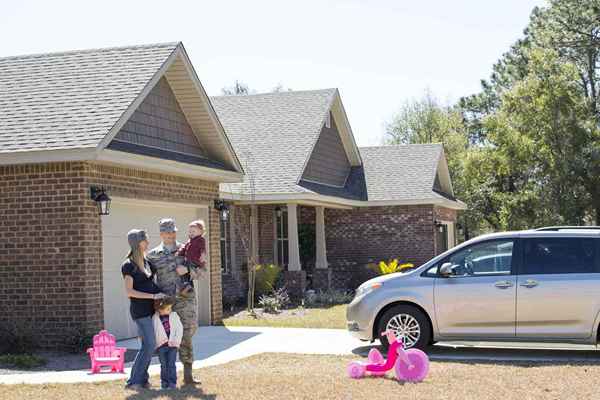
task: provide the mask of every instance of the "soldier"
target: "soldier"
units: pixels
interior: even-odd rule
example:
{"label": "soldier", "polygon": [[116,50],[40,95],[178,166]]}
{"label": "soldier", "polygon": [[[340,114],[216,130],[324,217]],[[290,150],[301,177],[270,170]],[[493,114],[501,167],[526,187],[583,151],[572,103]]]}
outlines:
{"label": "soldier", "polygon": [[[176,296],[176,284],[179,280],[179,276],[188,272],[186,267],[176,265],[176,253],[182,245],[176,241],[176,234],[177,230],[174,219],[164,218],[159,221],[160,236],[162,241],[160,245],[150,251],[147,255],[148,260],[155,266],[157,273],[157,284],[163,293],[173,296]],[[184,384],[201,384],[192,374],[193,354],[192,339],[197,329],[198,324],[197,319],[197,307],[195,294],[187,297],[177,296],[174,304],[172,308],[179,316],[183,325],[183,335],[181,344],[179,350],[179,357],[184,367]],[[190,277],[196,280],[199,276],[192,272]]]}

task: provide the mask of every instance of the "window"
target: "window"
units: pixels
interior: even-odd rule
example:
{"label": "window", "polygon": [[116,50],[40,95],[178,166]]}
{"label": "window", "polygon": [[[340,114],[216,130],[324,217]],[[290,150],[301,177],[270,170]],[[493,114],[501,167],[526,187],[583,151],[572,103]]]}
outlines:
{"label": "window", "polygon": [[279,266],[287,266],[289,258],[288,247],[288,228],[287,223],[288,215],[287,210],[281,209],[275,212],[276,226],[276,261]]}
{"label": "window", "polygon": [[497,275],[511,275],[513,247],[513,239],[506,240],[496,240],[472,245],[453,254],[441,263],[450,262],[454,267],[455,276],[474,276]]}
{"label": "window", "polygon": [[524,240],[524,261],[522,274],[557,274],[580,273],[591,273],[598,272],[595,263],[596,243],[594,239],[571,238],[533,238]]}
{"label": "window", "polygon": [[231,251],[230,228],[230,224],[229,220],[223,221],[223,219],[220,219],[220,242],[221,264],[221,270],[223,274],[229,274],[231,270]]}

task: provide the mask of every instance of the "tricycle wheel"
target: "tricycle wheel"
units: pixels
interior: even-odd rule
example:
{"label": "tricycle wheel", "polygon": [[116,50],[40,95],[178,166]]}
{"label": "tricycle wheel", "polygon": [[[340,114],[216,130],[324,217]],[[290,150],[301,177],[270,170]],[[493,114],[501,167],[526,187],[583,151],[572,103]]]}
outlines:
{"label": "tricycle wheel", "polygon": [[409,366],[399,358],[395,365],[395,373],[398,380],[413,382],[419,382],[425,379],[429,370],[429,360],[427,354],[418,349],[410,349],[406,351],[407,358],[410,360],[411,365]]}
{"label": "tricycle wheel", "polygon": [[366,366],[359,362],[352,362],[348,365],[347,370],[348,374],[350,378],[357,379],[364,377],[366,370]]}

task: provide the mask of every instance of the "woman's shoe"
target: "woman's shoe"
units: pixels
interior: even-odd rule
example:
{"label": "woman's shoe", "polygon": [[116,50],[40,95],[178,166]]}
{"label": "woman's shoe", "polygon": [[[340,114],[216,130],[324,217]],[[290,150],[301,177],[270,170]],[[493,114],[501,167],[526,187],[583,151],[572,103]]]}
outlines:
{"label": "woman's shoe", "polygon": [[126,384],[125,387],[125,389],[130,390],[139,391],[145,388],[144,387],[144,386],[140,384]]}

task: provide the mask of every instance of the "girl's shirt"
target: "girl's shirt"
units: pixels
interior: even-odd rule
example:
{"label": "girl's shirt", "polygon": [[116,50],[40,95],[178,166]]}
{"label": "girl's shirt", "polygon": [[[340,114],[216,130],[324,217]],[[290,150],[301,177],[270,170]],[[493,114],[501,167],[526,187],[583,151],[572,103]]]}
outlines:
{"label": "girl's shirt", "polygon": [[167,337],[170,337],[170,324],[169,320],[170,316],[168,314],[166,315],[159,315],[159,317],[165,331]]}
{"label": "girl's shirt", "polygon": [[[123,262],[121,269],[123,277],[127,276],[131,276],[133,280],[133,289],[145,293],[156,294],[160,292],[160,290],[153,280],[156,273],[156,269],[146,260],[145,261],[147,271],[151,274],[149,275],[142,271],[138,267],[132,260],[128,259]],[[154,314],[154,303],[153,299],[130,298],[130,311],[132,319],[136,319],[150,317]]]}

